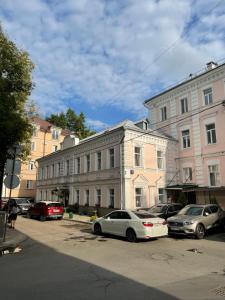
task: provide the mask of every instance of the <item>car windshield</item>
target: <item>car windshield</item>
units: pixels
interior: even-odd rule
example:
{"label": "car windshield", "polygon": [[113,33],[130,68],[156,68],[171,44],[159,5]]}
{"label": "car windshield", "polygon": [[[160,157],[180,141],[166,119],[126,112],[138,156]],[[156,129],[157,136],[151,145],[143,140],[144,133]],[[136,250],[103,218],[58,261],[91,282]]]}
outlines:
{"label": "car windshield", "polygon": [[140,211],[136,212],[138,211],[133,211],[133,212],[138,218],[142,219],[153,218],[157,218],[155,216],[147,212]]}
{"label": "car windshield", "polygon": [[167,206],[155,206],[151,207],[148,211],[151,213],[162,213],[166,212],[167,208]]}
{"label": "car windshield", "polygon": [[198,216],[202,215],[203,209],[205,208],[201,207],[186,207],[188,208],[183,208],[179,213],[179,214],[193,216]]}
{"label": "car windshield", "polygon": [[26,199],[18,199],[16,200],[17,204],[29,204],[30,202]]}
{"label": "car windshield", "polygon": [[61,203],[55,202],[57,203],[50,203],[46,205],[49,207],[61,207],[64,205]]}

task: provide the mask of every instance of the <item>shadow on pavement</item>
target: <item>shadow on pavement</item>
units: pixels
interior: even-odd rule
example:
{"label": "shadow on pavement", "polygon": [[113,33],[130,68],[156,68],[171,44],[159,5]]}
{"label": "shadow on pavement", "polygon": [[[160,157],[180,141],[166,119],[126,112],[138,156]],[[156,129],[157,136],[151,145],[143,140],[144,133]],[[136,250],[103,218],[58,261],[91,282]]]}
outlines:
{"label": "shadow on pavement", "polygon": [[179,300],[177,298],[152,287],[147,286],[130,279],[87,262],[61,253],[34,240],[29,239],[22,244],[23,251],[17,254],[3,256],[0,260],[1,269],[0,294],[1,299],[8,300],[20,299],[27,300],[54,300],[88,299],[99,300],[104,299],[155,300]]}

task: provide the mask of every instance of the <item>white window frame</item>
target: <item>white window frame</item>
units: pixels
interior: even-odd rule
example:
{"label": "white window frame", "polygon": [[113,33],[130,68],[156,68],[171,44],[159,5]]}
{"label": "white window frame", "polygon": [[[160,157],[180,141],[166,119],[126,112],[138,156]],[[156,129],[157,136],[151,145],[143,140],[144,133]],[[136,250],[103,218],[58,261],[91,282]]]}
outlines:
{"label": "white window frame", "polygon": [[[219,164],[209,164],[208,167],[209,184],[209,186],[219,186],[220,173],[219,172]],[[214,174],[215,185],[213,185],[211,181],[211,177],[210,174]]]}
{"label": "white window frame", "polygon": [[31,151],[35,151],[36,149],[36,144],[33,140],[31,143]]}
{"label": "white window frame", "polygon": [[193,178],[193,172],[191,167],[183,167],[183,181],[184,183],[188,182],[192,182]]}
{"label": "white window frame", "polygon": [[[164,152],[162,150],[158,149],[157,152],[157,164],[157,168],[161,170],[164,169],[164,157],[165,159]],[[159,162],[161,162],[161,167],[159,166]],[[158,155],[160,152],[161,154],[161,156]]]}
{"label": "white window frame", "polygon": [[[143,149],[142,147],[138,145],[134,145],[134,166],[137,167],[142,167],[143,165]],[[136,156],[138,159],[139,156],[139,164],[136,164],[137,160],[136,161]],[[136,148],[139,149],[140,149],[140,153],[136,152]],[[138,157],[137,156],[138,154]]]}
{"label": "white window frame", "polygon": [[[206,87],[203,91],[204,105],[211,105],[213,102],[213,92],[212,87]],[[207,93],[204,92],[208,91],[211,90],[211,92]]]}
{"label": "white window frame", "polygon": [[[182,145],[182,149],[189,149],[191,147],[190,134],[190,129],[185,129],[181,131]],[[184,135],[183,134],[184,132],[188,132],[188,134]]]}
{"label": "white window frame", "polygon": [[180,100],[180,106],[181,114],[187,113],[188,111],[188,99],[189,98],[185,97],[181,99]]}
{"label": "white window frame", "polygon": [[29,161],[28,166],[28,170],[31,171],[35,169],[35,165],[34,161]]}
{"label": "white window frame", "polygon": [[[205,123],[206,137],[206,141],[207,145],[215,145],[217,143],[216,132],[216,126],[215,122],[210,123],[206,124]],[[214,125],[214,128],[213,129],[209,129],[208,131],[207,126],[211,126],[209,125]],[[215,138],[215,142],[213,142],[213,133],[214,131]],[[209,132],[209,136],[208,134]]]}
{"label": "white window frame", "polygon": [[55,140],[59,140],[59,137],[60,133],[59,135],[59,130],[55,129],[52,129],[52,139]]}
{"label": "white window frame", "polygon": [[29,190],[34,188],[33,185],[33,180],[26,180],[26,189],[30,189]]}
{"label": "white window frame", "polygon": [[[160,187],[158,187],[158,202],[159,204],[167,202],[165,201],[166,197],[166,190],[164,188]],[[163,193],[160,193],[161,192]]]}
{"label": "white window frame", "polygon": [[[137,208],[142,206],[143,198],[143,193],[144,195],[143,191],[143,188],[141,187],[135,187],[135,205]],[[138,190],[140,193],[137,193]]]}

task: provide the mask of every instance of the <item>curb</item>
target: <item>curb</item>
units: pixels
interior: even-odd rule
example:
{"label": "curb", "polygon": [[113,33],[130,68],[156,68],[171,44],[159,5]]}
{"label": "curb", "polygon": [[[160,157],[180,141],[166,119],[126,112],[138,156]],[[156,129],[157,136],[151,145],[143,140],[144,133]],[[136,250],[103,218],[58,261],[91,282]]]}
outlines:
{"label": "curb", "polygon": [[89,225],[93,223],[89,221],[75,220],[76,219],[63,218],[63,220],[70,221],[78,223],[86,224],[90,224]]}
{"label": "curb", "polygon": [[14,248],[16,247],[21,243],[27,240],[28,238],[27,236],[21,233],[19,233],[16,238],[13,238],[0,244],[0,251],[2,251],[9,248]]}

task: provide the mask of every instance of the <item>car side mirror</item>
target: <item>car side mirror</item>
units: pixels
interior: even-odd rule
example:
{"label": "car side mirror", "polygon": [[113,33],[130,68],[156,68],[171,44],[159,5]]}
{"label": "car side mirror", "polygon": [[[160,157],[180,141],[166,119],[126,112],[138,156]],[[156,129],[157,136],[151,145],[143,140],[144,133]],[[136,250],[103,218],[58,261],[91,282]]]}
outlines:
{"label": "car side mirror", "polygon": [[205,211],[204,216],[208,216],[209,214],[210,213],[206,212]]}

